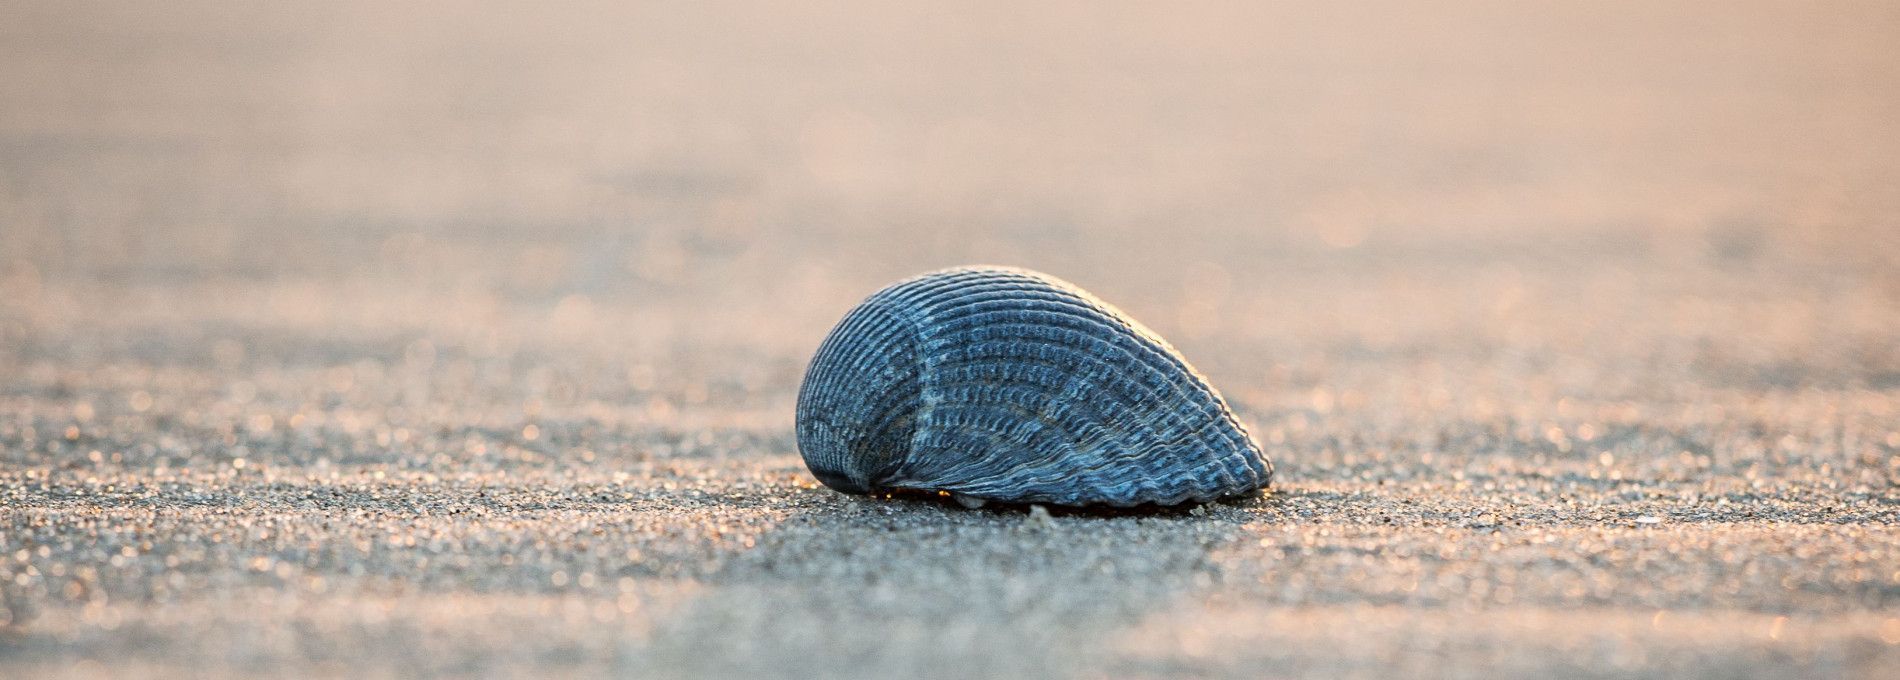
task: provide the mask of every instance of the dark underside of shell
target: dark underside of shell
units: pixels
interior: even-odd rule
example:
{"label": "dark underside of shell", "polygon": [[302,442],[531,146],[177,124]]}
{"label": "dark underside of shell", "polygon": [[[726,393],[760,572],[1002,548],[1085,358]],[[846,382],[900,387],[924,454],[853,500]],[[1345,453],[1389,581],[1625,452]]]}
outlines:
{"label": "dark underside of shell", "polygon": [[1170,346],[1108,304],[1059,279],[1021,269],[978,267],[942,271],[901,282],[874,294],[847,315],[824,341],[807,371],[797,402],[797,434],[800,451],[815,476],[833,489],[857,494],[909,490],[950,492],[968,498],[1003,502],[1127,506],[1205,501],[1253,492],[1269,485],[1273,467],[1211,386]]}

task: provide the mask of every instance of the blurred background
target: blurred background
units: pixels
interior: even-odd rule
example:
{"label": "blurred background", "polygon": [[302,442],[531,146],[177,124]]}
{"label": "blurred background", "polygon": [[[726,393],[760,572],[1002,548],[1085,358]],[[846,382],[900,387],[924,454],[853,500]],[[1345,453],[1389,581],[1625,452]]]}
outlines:
{"label": "blurred background", "polygon": [[[1792,348],[1850,351],[1869,334],[1891,339],[1900,207],[1900,9],[1887,2],[1706,2],[974,3],[921,7],[869,2],[243,3],[8,2],[0,6],[0,251],[7,344],[47,352],[113,351],[114,329],[185,333],[174,317],[296,335],[406,335],[454,345],[585,341],[630,356],[711,341],[797,360],[852,302],[890,280],[940,266],[987,261],[1041,268],[1089,287],[1189,346],[1209,337],[1282,352],[1417,344],[1431,335],[1625,333],[1629,325],[1684,324],[1666,336],[1722,345],[1743,332]],[[36,346],[42,330],[74,326],[103,346]],[[1777,335],[1791,311],[1828,318]]]}

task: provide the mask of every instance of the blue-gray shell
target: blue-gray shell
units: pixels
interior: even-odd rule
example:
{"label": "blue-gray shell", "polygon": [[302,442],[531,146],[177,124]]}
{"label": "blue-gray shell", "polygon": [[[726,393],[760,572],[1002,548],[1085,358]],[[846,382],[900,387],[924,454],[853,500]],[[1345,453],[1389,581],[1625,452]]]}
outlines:
{"label": "blue-gray shell", "polygon": [[1000,502],[1124,506],[1204,502],[1263,489],[1271,482],[1272,465],[1214,389],[1166,342],[1115,308],[1071,284],[1039,272],[1003,267],[968,267],[935,272],[889,286],[858,305],[829,333],[811,362],[799,392],[796,417],[798,446],[809,469],[828,487],[854,494],[916,489]]}

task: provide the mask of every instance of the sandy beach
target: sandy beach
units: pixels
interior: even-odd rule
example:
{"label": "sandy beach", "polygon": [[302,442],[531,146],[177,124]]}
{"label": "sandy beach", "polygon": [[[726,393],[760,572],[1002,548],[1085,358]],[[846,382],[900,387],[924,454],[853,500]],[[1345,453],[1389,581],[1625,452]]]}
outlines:
{"label": "sandy beach", "polygon": [[[1440,3],[1130,5],[981,3],[916,9],[877,3],[312,4],[0,3],[0,677],[785,677],[1888,678],[1900,675],[1900,186],[1900,11],[1883,2]],[[1165,336],[1221,390],[1279,469],[1265,497],[1155,512],[1053,512],[845,496],[819,486],[799,459],[791,415],[803,367],[832,323],[878,287],[924,270],[977,262],[1032,267],[1083,285]]]}

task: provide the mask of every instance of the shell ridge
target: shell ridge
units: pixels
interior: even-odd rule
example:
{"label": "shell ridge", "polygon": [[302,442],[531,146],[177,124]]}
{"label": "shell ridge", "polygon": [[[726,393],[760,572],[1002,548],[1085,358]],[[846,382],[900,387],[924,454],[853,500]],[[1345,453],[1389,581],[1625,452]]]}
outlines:
{"label": "shell ridge", "polygon": [[[1158,414],[1170,421],[1170,429],[1181,427],[1205,428],[1208,420],[1232,419],[1218,404],[1210,400],[1193,398],[1205,394],[1183,389],[1182,380],[1168,380],[1168,374],[1151,363],[1141,362],[1146,370],[1138,373],[1118,371],[1082,371],[1047,360],[1010,357],[1014,361],[1024,363],[1042,363],[1065,373],[1071,385],[1065,389],[1071,395],[1079,378],[1105,376],[1114,383],[1116,393],[1127,394],[1131,385],[1138,393],[1135,399],[1124,399],[1119,401],[1141,415]],[[993,360],[987,356],[946,363],[941,358],[932,370],[939,373],[961,370],[967,366]],[[1171,414],[1156,410],[1164,403],[1194,403],[1195,413]],[[1097,343],[1126,353],[1126,347],[1081,334],[1074,337],[1080,342]],[[1097,352],[1080,353],[1080,359],[1104,367],[1112,367],[1111,363],[1104,361]],[[972,346],[960,349],[963,354],[978,354],[981,346]],[[1128,352],[1132,361],[1139,361],[1140,357]],[[1009,325],[999,323],[998,328]],[[1250,472],[1246,476],[1256,476]]]}
{"label": "shell ridge", "polygon": [[[1164,469],[1174,473],[1178,478],[1186,481],[1181,483],[1198,491],[1207,490],[1204,485],[1194,484],[1196,477],[1185,473],[1201,470],[1212,470],[1222,478],[1220,484],[1216,484],[1213,488],[1224,488],[1236,480],[1224,467],[1223,461],[1219,457],[1207,456],[1197,456],[1198,460],[1195,464],[1173,465]],[[1104,456],[1098,464],[1077,469],[1073,472],[1079,477],[1094,473],[1110,472],[1123,469],[1113,464],[1118,461],[1113,457]],[[1026,483],[1033,485],[1055,481],[1048,475],[1060,475],[1069,471],[1058,470],[1043,472],[1027,479]],[[1202,447],[1186,447],[1179,445],[1160,445],[1147,447],[1149,453],[1160,452],[1165,454],[1177,452],[1182,448],[1204,448]],[[1186,463],[1185,457],[1177,455],[1173,457],[1178,461]],[[1105,479],[1115,479],[1111,476]]]}
{"label": "shell ridge", "polygon": [[[1160,413],[1156,407],[1169,399],[1153,390],[1153,384],[1131,379],[1120,373],[1110,372],[1105,375],[1116,377],[1120,386],[1109,391],[1117,401],[1130,411]],[[944,363],[944,355],[932,355],[932,366],[928,371],[936,385],[928,390],[939,398],[949,396],[956,388],[977,387],[995,387],[999,380],[991,379],[967,384],[947,383],[948,379],[957,375],[961,369],[999,365],[994,359],[984,358],[965,362],[953,368]],[[1058,416],[1062,429],[1079,442],[1094,439],[1088,435],[1101,433],[1101,428],[1085,419],[1079,422]],[[987,450],[970,463],[996,465],[996,459],[1008,455],[1007,450]],[[1045,364],[1054,373],[1071,380],[1078,372],[1071,366],[1050,362]],[[1127,460],[1137,460],[1141,450],[1129,448],[1120,458]],[[1169,430],[1192,425],[1166,414],[1170,416]],[[1053,401],[1065,416],[1068,410],[1061,405],[1081,403],[1080,400]],[[1018,364],[1036,362],[1018,357],[997,357],[1009,359]],[[1046,387],[1047,383],[1023,382],[1028,387]],[[1182,396],[1176,387],[1171,386],[1176,398]],[[951,470],[938,470],[937,475],[949,474]],[[932,339],[925,344],[937,344],[940,339]],[[1081,449],[1096,447],[1077,445]]]}
{"label": "shell ridge", "polygon": [[[1133,343],[1141,348],[1145,357],[1159,360],[1159,364],[1194,377],[1193,388],[1223,402],[1218,393],[1200,372],[1178,356],[1178,351],[1158,336],[1131,322],[1125,315],[1119,318],[1109,312],[1119,312],[1112,308],[1106,309],[1090,306],[1075,306],[1090,313],[1084,315],[1076,314],[1068,316],[1122,329],[1138,339],[1149,341]],[[958,321],[969,325],[979,323],[989,318],[972,315],[963,318]]]}
{"label": "shell ridge", "polygon": [[[1152,361],[1143,361],[1148,355],[1125,344],[1102,339],[1089,332],[1093,327],[1053,326],[1046,322],[1040,324],[1020,323],[997,323],[986,329],[989,335],[1003,336],[994,341],[1005,343],[1032,340],[1053,350],[1065,350],[1071,355],[1067,358],[1079,357],[1095,365],[1122,369],[1124,364],[1137,364],[1149,370],[1137,376],[1122,376],[1130,379],[1141,378],[1151,388],[1166,385],[1166,393],[1179,398],[1197,396],[1194,391],[1183,389],[1182,380],[1170,376]],[[932,351],[954,353],[961,356],[980,355],[980,350],[992,348],[987,346],[941,347],[946,341],[936,340],[930,342]],[[1089,345],[1094,351],[1076,351],[1078,345]],[[1072,376],[1080,376],[1085,372],[1068,369]],[[1152,388],[1151,393],[1161,397],[1164,391]],[[1116,372],[1103,372],[1110,376],[1117,376]]]}
{"label": "shell ridge", "polygon": [[830,487],[861,493],[879,488],[946,489],[981,498],[1077,504],[1172,504],[1188,498],[1207,500],[1254,490],[1271,483],[1272,465],[1218,390],[1166,340],[1114,306],[1059,278],[1014,267],[972,266],[927,273],[884,287],[853,308],[819,344],[797,396],[799,446],[809,467]]}
{"label": "shell ridge", "polygon": [[[935,475],[924,477],[906,475],[892,482],[904,487],[942,488],[982,497],[999,488],[1044,489],[1061,486],[1063,478],[1099,478],[1103,483],[1080,485],[1079,490],[1095,492],[1078,496],[1084,500],[1098,498],[1102,500],[1127,499],[1127,495],[1114,493],[1114,489],[1128,484],[1176,494],[1221,497],[1235,492],[1223,492],[1225,485],[1196,484],[1198,478],[1189,473],[1221,462],[1218,458],[1204,457],[1201,465],[1185,466],[1169,466],[1163,470],[1166,476],[1111,474],[1106,473],[1127,472],[1134,469],[1122,464],[1126,460],[1105,458],[1081,467],[1050,466],[1050,459],[1019,459],[1013,465],[995,468],[983,475]],[[996,432],[973,423],[937,423],[938,428],[974,435],[974,439],[992,443]],[[964,461],[949,472],[969,466],[970,461]]]}
{"label": "shell ridge", "polygon": [[[1124,462],[1138,460],[1158,445],[1166,446],[1175,441],[1205,438],[1196,436],[1221,425],[1237,425],[1217,401],[1202,402],[1213,393],[1207,385],[1181,385],[1201,378],[1197,372],[1185,371],[1183,363],[1141,340],[1157,340],[1153,333],[1141,333],[1096,304],[1090,304],[1092,296],[1077,295],[1071,290],[1057,285],[1054,293],[1036,291],[1030,298],[1048,304],[1031,309],[1071,319],[1084,328],[1067,337],[1109,346],[1148,369],[1141,377],[1157,377],[1158,381],[1122,380],[1123,386],[1137,385],[1152,397],[1161,397],[1157,384],[1170,392],[1173,399],[1155,398],[1136,401],[1137,411],[1143,416],[1162,415],[1171,421],[1165,431],[1185,431],[1165,441],[1138,447],[1115,447],[1120,453],[1111,458]],[[1047,326],[1051,319],[1038,317],[1039,326],[1024,323],[985,325],[984,320],[993,317],[1018,319],[1026,315],[1022,309],[980,309],[998,302],[1011,303],[1006,293],[1019,286],[993,286],[966,292],[951,303],[931,306],[928,319],[922,326],[930,331],[924,339],[930,376],[939,377],[943,373],[944,359],[939,353],[947,345],[957,344],[952,338],[963,339],[950,331],[973,328],[999,335],[1010,325],[1027,327],[1034,331]],[[1236,451],[1232,441],[1225,441],[1226,446],[1214,446],[1202,441],[1201,450],[1213,455],[1200,458],[1238,458],[1247,477],[1257,481],[1258,477],[1246,462],[1246,451]],[[994,464],[997,458],[1006,457],[1008,447],[991,447],[976,458],[943,473]],[[1168,401],[1193,403],[1200,418],[1174,417],[1161,411],[1160,404]],[[1217,461],[1203,461],[1197,468],[1211,468],[1225,486],[1238,481],[1230,466]],[[1087,332],[1104,326],[1121,329],[1125,334],[1107,334],[1115,341],[1098,339]],[[1083,377],[1095,377],[1068,367],[1061,367],[1071,383]],[[1169,380],[1163,367],[1174,368],[1188,380]],[[1082,450],[1101,450],[1106,447],[1088,446]],[[1015,473],[1029,460],[1010,468]],[[1059,312],[1045,306],[1065,307]],[[947,312],[965,312],[953,316]],[[932,381],[941,385],[941,378]]]}
{"label": "shell ridge", "polygon": [[[1110,458],[1124,462],[1139,460],[1145,451],[1160,446],[1167,446],[1186,439],[1199,439],[1201,434],[1220,425],[1218,421],[1210,418],[1198,423],[1183,423],[1169,429],[1182,433],[1169,439],[1157,439],[1151,442],[1141,442],[1142,446],[1110,445],[1119,433],[1108,429],[1099,420],[1107,420],[1092,411],[1073,418],[1067,409],[1053,416],[1037,414],[1038,421],[1056,426],[1071,438],[1075,449],[1085,451],[1117,451]],[[1202,446],[1209,450],[1224,447]],[[1021,409],[1011,408],[1013,412],[1024,413]],[[990,405],[995,409],[1001,405]]]}

